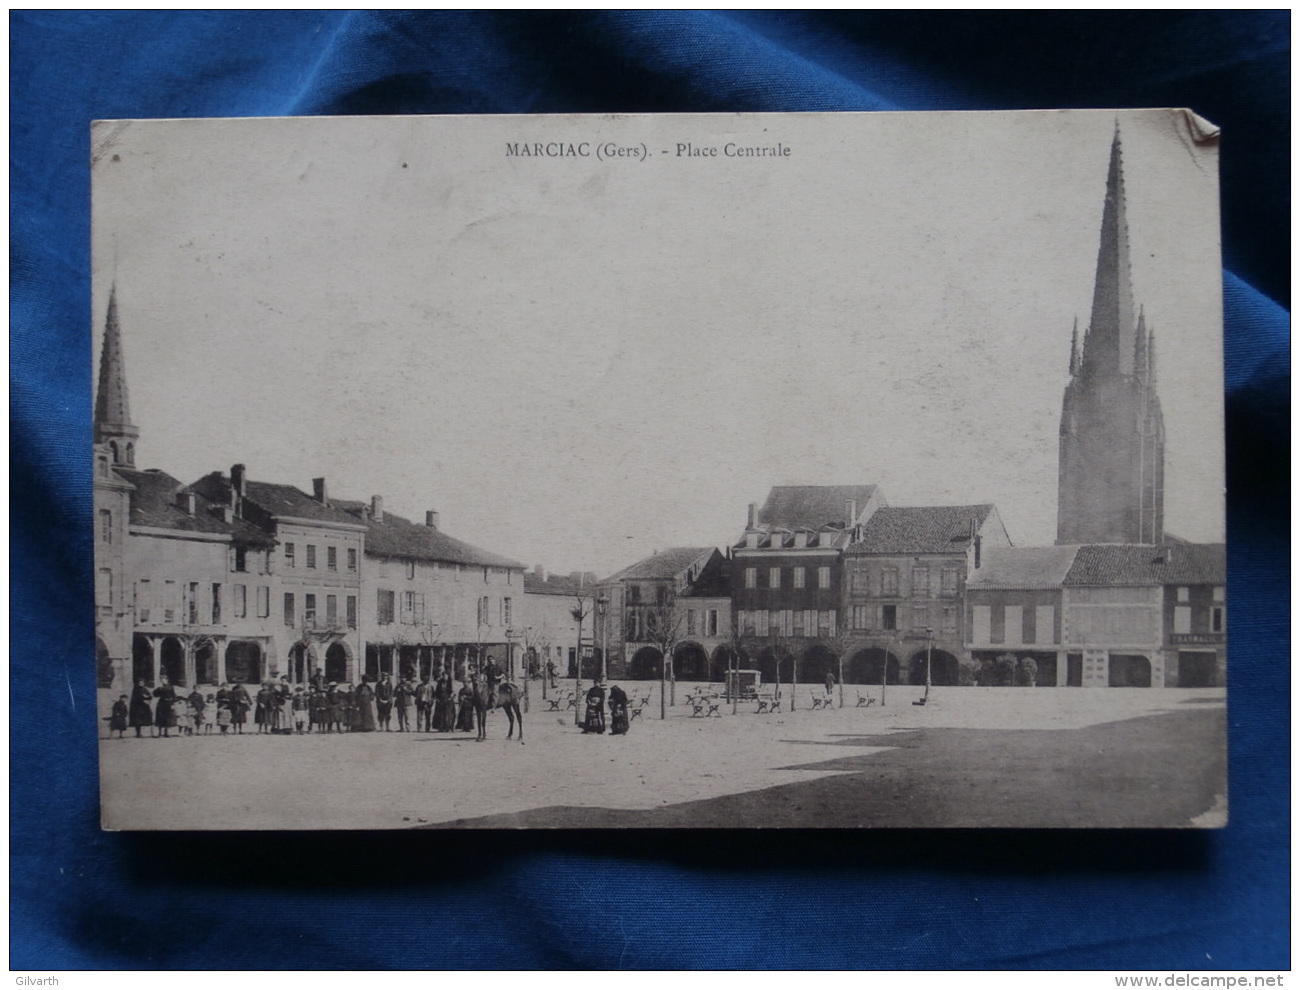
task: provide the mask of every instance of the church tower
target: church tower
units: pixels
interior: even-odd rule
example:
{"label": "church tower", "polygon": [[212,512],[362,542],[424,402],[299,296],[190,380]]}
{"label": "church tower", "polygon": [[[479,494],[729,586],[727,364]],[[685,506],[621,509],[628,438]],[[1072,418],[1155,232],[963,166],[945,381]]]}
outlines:
{"label": "church tower", "polygon": [[1065,390],[1060,429],[1057,543],[1157,543],[1163,540],[1164,425],[1155,385],[1154,338],[1140,309],[1135,313],[1131,280],[1121,141],[1117,127],[1111,150],[1090,323],[1080,343],[1076,324],[1070,355],[1070,381]]}
{"label": "church tower", "polygon": [[139,436],[139,429],[131,423],[129,403],[116,301],[115,285],[111,291],[103,340],[94,418],[94,442],[98,445],[105,445],[111,453],[114,467],[135,468],[135,446]]}

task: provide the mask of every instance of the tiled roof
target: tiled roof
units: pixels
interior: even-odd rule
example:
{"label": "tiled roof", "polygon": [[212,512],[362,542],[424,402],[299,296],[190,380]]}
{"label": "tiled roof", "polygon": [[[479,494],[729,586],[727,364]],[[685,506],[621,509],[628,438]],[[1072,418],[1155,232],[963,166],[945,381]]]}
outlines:
{"label": "tiled roof", "polygon": [[524,565],[514,560],[473,546],[458,540],[433,527],[418,524],[389,512],[384,512],[382,523],[368,516],[368,503],[345,500],[333,500],[333,506],[347,514],[349,522],[365,524],[367,528],[365,551],[367,555],[515,569],[522,569]]}
{"label": "tiled roof", "polygon": [[1226,584],[1226,546],[1222,544],[1180,544],[1157,545],[1115,544],[1084,545],[1079,548],[1064,584],[1079,586]]}
{"label": "tiled roof", "polygon": [[[245,499],[269,515],[305,519],[328,523],[358,524],[358,520],[335,505],[325,505],[293,486],[247,480]],[[212,472],[190,486],[215,502],[229,501],[231,484],[228,478],[219,472]]]}
{"label": "tiled roof", "polygon": [[1073,562],[1078,545],[1037,547],[989,547],[982,551],[980,568],[971,571],[966,581],[968,589],[1038,589],[1060,587]]}
{"label": "tiled roof", "polygon": [[977,527],[982,525],[994,509],[993,504],[911,507],[881,507],[863,525],[862,538],[848,547],[846,553],[855,554],[964,553],[970,542],[972,517]]}
{"label": "tiled roof", "polygon": [[256,526],[237,518],[226,524],[222,517],[220,508],[226,503],[217,503],[195,492],[195,514],[191,515],[177,504],[178,493],[187,488],[180,481],[160,470],[141,471],[120,467],[115,469],[117,474],[134,486],[130,496],[132,525],[168,529],[177,531],[231,536],[234,541],[245,545],[274,546],[274,541]]}
{"label": "tiled roof", "polygon": [[716,549],[712,547],[678,547],[663,550],[641,560],[605,579],[604,583],[628,580],[665,580],[674,578],[692,564],[710,555]]}
{"label": "tiled roof", "polygon": [[843,486],[775,486],[770,489],[767,499],[757,513],[756,522],[758,526],[791,529],[799,527],[819,529],[829,523],[839,525],[853,522],[846,519],[846,500],[855,500],[859,514],[878,488],[874,485],[847,485]]}
{"label": "tiled roof", "polygon": [[573,597],[581,592],[585,596],[589,596],[595,592],[596,584],[589,580],[576,580],[569,575],[548,574],[545,579],[530,570],[524,573],[524,588],[526,593]]}

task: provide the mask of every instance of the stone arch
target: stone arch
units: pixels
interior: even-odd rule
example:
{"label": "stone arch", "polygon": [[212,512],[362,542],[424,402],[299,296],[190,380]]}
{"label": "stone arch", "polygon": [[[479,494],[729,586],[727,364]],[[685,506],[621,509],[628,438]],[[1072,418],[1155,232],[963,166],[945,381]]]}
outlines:
{"label": "stone arch", "polygon": [[203,637],[193,647],[196,684],[215,685],[219,683],[220,676],[217,663],[218,651],[216,643],[209,638]]}
{"label": "stone arch", "polygon": [[185,647],[177,637],[168,636],[161,641],[159,652],[159,668],[160,676],[165,676],[173,686],[182,686],[186,684],[185,655]]}
{"label": "stone arch", "polygon": [[825,683],[827,673],[832,673],[839,682],[839,666],[837,657],[828,647],[820,643],[814,643],[805,650],[800,660],[798,671],[798,679],[800,683],[821,684]]}
{"label": "stone arch", "polygon": [[226,680],[232,683],[256,684],[263,680],[263,660],[261,646],[255,642],[244,640],[234,640],[227,645],[225,656]]}
{"label": "stone arch", "polygon": [[342,641],[338,641],[330,645],[326,652],[324,662],[324,671],[326,680],[344,683],[349,681],[349,672],[351,668],[352,654],[346,643]]}
{"label": "stone arch", "polygon": [[900,684],[901,665],[899,658],[891,652],[879,647],[867,647],[856,651],[845,666],[845,680],[850,683],[861,684],[880,684],[883,677],[887,677],[885,684]]}
{"label": "stone arch", "polygon": [[102,688],[112,688],[114,675],[113,665],[108,646],[101,638],[96,636],[96,657],[97,687]]}
{"label": "stone arch", "polygon": [[657,680],[661,677],[662,660],[663,654],[653,646],[644,646],[633,655],[628,667],[628,676],[635,680]]}
{"label": "stone arch", "polygon": [[1108,667],[1108,683],[1110,687],[1152,687],[1152,666],[1149,658],[1143,655],[1112,654],[1109,658]]}
{"label": "stone arch", "polygon": [[302,684],[308,683],[311,677],[321,665],[320,658],[314,644],[299,641],[290,648],[288,659],[288,667],[290,679],[293,683]]}
{"label": "stone arch", "polygon": [[679,681],[710,681],[709,656],[699,643],[692,641],[686,641],[677,645],[673,652],[673,670],[674,678]]}
{"label": "stone arch", "polygon": [[[734,664],[737,669],[744,669],[748,661],[747,655],[743,648],[738,650],[731,643],[723,643],[714,649],[710,662],[710,674],[709,678],[711,682],[725,682],[727,670]],[[733,661],[733,653],[738,654],[739,662]]]}
{"label": "stone arch", "polygon": [[141,681],[148,683],[153,683],[155,678],[155,659],[153,643],[147,636],[137,634],[132,637],[132,685],[137,684]]}
{"label": "stone arch", "polygon": [[960,664],[955,656],[945,651],[936,648],[931,651],[924,648],[915,652],[909,660],[908,669],[909,684],[918,686],[926,684],[926,676],[927,654],[930,658],[930,683],[935,686],[957,686],[960,682]]}

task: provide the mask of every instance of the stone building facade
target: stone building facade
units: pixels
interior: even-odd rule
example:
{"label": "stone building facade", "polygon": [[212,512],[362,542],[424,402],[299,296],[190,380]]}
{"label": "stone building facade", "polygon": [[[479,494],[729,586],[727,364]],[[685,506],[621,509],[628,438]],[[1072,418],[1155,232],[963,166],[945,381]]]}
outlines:
{"label": "stone building facade", "polygon": [[847,619],[844,680],[853,683],[925,683],[927,664],[933,684],[956,685],[960,680],[960,660],[965,654],[966,619],[964,606],[967,577],[980,569],[985,551],[1011,546],[997,509],[991,504],[949,506],[882,507],[863,523],[857,538],[844,551],[843,611]]}

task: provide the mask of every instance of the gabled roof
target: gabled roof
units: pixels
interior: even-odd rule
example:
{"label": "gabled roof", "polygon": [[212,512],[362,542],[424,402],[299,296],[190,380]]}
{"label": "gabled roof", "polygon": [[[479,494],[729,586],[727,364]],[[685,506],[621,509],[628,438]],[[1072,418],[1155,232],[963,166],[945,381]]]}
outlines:
{"label": "gabled roof", "polygon": [[135,487],[130,495],[131,525],[188,532],[230,536],[235,543],[268,547],[276,543],[258,527],[237,518],[225,523],[221,513],[224,503],[216,503],[195,491],[195,514],[191,515],[177,504],[177,495],[188,488],[175,478],[159,470],[137,470],[118,466],[114,472]]}
{"label": "gabled roof", "polygon": [[992,504],[973,505],[909,507],[881,507],[863,525],[862,538],[848,547],[845,552],[851,554],[963,554],[971,542],[973,518],[978,529],[995,509]]}
{"label": "gabled roof", "polygon": [[573,597],[580,593],[584,596],[590,596],[596,592],[596,583],[585,576],[580,580],[569,575],[549,574],[544,578],[532,571],[526,571],[524,575],[524,588],[526,593]]}
{"label": "gabled roof", "polygon": [[988,547],[981,552],[981,566],[968,574],[966,585],[970,590],[1015,589],[1038,589],[1059,588],[1073,563],[1078,545],[1038,547]]}
{"label": "gabled roof", "polygon": [[840,526],[854,522],[845,518],[846,501],[855,500],[859,514],[877,490],[877,485],[845,485],[841,486],[775,486],[770,489],[767,499],[757,513],[756,524],[761,527],[792,529],[802,527],[820,529],[829,523]]}
{"label": "gabled roof", "polygon": [[609,583],[627,580],[671,580],[697,562],[704,563],[713,553],[717,552],[715,547],[677,547],[660,551],[637,562],[607,578],[602,583]]}
{"label": "gabled roof", "polygon": [[1126,544],[1094,544],[1080,547],[1063,583],[1074,586],[1176,585],[1222,585],[1226,583],[1226,546],[1222,544],[1174,544],[1152,545]]}
{"label": "gabled roof", "polygon": [[374,556],[515,569],[522,569],[524,565],[507,557],[486,551],[458,540],[433,527],[418,524],[389,512],[385,511],[381,522],[373,518],[368,513],[368,503],[348,500],[333,500],[332,505],[346,514],[350,522],[363,524],[367,526],[365,553]]}
{"label": "gabled roof", "polygon": [[[293,486],[248,480],[245,485],[245,501],[254,505],[270,516],[299,518],[327,523],[357,524],[359,520],[334,505],[325,505]],[[225,504],[230,501],[231,481],[219,472],[212,472],[190,486],[215,502]]]}

